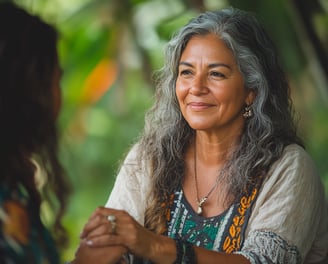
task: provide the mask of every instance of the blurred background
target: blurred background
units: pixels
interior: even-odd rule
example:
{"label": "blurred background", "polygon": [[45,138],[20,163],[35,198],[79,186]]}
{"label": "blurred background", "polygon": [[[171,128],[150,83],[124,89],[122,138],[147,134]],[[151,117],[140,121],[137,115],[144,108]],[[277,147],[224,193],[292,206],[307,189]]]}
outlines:
{"label": "blurred background", "polygon": [[113,185],[118,167],[128,149],[142,130],[144,113],[153,102],[154,86],[152,80],[152,73],[161,67],[163,60],[163,48],[172,33],[201,11],[217,9],[232,6],[254,12],[269,32],[277,46],[290,81],[301,136],[305,139],[306,146],[318,167],[328,194],[328,119],[328,1],[322,0],[158,0],[13,0],[18,4],[33,13],[39,15],[49,22],[56,25],[60,33],[59,53],[64,74],[62,80],[63,107],[59,121],[61,136],[61,159],[73,184],[74,190],[64,222],[70,233],[70,246],[62,252],[63,262],[72,259],[79,242],[79,234],[85,222],[96,207],[105,203]]}

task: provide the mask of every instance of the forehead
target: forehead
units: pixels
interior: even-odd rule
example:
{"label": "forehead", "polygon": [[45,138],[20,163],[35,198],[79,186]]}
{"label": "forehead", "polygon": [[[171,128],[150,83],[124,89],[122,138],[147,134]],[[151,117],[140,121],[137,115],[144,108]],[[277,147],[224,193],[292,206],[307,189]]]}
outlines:
{"label": "forehead", "polygon": [[190,39],[187,43],[185,48],[182,52],[181,56],[180,61],[187,59],[187,58],[192,59],[219,60],[226,60],[231,63],[235,62],[235,60],[232,52],[227,46],[223,40],[218,36],[214,34],[209,34],[205,35],[196,35],[190,38]]}

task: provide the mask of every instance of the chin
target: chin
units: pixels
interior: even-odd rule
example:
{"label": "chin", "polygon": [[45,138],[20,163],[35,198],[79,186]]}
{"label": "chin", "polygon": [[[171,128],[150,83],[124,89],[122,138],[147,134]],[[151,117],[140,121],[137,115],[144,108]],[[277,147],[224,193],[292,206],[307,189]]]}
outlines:
{"label": "chin", "polygon": [[204,131],[209,130],[213,127],[209,126],[204,125],[206,124],[193,123],[188,123],[191,128],[195,130],[202,130]]}

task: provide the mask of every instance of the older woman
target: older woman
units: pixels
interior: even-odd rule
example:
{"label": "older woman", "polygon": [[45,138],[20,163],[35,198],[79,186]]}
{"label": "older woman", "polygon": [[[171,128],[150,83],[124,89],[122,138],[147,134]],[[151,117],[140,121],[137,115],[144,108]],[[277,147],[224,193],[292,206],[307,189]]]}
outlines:
{"label": "older woman", "polygon": [[145,130],[139,141],[131,150],[122,166],[105,208],[98,208],[89,220],[82,233],[83,242],[77,253],[77,263],[83,263],[81,255],[93,255],[93,250],[108,250],[106,261],[115,263],[122,252],[128,251],[134,260],[138,258],[157,263],[322,263],[327,256],[328,244],[328,218],[324,192],[320,178],[311,159],[304,149],[293,122],[288,83],[279,63],[274,46],[262,27],[252,15],[237,9],[226,9],[216,12],[207,12],[192,20],[177,33],[168,44],[166,52],[166,61],[159,77],[156,101],[146,118]]}

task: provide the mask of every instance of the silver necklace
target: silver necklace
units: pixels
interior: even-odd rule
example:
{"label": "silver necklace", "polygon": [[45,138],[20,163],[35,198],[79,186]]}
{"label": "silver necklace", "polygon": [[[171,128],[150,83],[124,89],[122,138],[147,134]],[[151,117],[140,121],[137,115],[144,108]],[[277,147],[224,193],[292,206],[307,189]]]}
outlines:
{"label": "silver necklace", "polygon": [[194,175],[196,194],[197,210],[197,214],[200,215],[202,214],[203,210],[202,206],[207,200],[212,193],[218,185],[219,181],[219,176],[216,180],[215,183],[207,194],[199,199],[198,191],[197,172],[197,164],[196,159],[197,161],[196,154],[196,141],[194,144]]}

